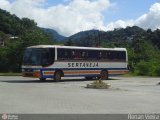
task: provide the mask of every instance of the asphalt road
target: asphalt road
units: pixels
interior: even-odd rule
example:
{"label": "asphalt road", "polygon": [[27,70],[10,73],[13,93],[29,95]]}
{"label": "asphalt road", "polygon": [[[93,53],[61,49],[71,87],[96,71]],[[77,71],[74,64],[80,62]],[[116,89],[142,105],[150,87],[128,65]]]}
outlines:
{"label": "asphalt road", "polygon": [[86,84],[93,82],[91,81],[86,81],[82,79],[78,78],[74,79],[66,79],[61,82],[53,82],[49,80],[45,82],[41,82],[38,80],[30,78],[16,77],[8,77],[0,76],[0,113],[12,113],[38,114],[44,114],[46,113],[51,114],[55,114],[59,113],[62,114],[66,113],[73,114],[77,113],[93,114],[98,113],[105,114],[113,113],[111,114],[122,113],[160,113],[160,85],[156,85],[160,82],[160,78],[144,77],[112,77],[112,80],[104,81],[111,84],[111,89],[89,89],[85,88]]}

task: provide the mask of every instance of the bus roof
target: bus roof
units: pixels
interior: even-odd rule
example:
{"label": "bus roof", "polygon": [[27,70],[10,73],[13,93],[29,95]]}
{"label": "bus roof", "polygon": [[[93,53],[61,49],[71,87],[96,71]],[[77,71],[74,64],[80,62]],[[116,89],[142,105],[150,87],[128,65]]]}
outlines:
{"label": "bus roof", "polygon": [[26,47],[28,48],[60,48],[73,49],[79,49],[92,50],[114,50],[117,51],[115,50],[120,51],[126,51],[126,48],[108,48],[94,47],[86,47],[72,46],[68,46],[54,45],[38,45],[34,46]]}

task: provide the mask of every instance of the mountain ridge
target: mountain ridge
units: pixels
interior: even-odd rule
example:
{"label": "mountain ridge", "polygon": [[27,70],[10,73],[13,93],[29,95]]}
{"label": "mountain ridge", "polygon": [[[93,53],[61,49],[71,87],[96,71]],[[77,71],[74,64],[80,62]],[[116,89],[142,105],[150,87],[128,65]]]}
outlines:
{"label": "mountain ridge", "polygon": [[48,28],[42,28],[42,30],[43,30],[47,33],[51,35],[53,40],[60,41],[64,41],[67,37],[64,36],[59,34],[56,30]]}

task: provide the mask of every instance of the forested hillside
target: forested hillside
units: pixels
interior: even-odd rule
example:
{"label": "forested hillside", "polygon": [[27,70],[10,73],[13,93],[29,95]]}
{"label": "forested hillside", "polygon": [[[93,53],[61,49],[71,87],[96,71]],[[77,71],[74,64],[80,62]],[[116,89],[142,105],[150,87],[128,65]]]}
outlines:
{"label": "forested hillside", "polygon": [[44,44],[53,44],[53,41],[50,39],[50,35],[45,33],[38,27],[34,21],[27,18],[24,18],[20,19],[16,16],[9,13],[5,11],[0,9],[0,40],[4,42],[4,46],[0,46],[0,72],[20,72],[21,69],[22,55],[25,48],[25,47],[33,45]]}
{"label": "forested hillside", "polygon": [[[83,46],[106,47],[123,47],[127,48],[129,57],[129,64],[131,73],[137,75],[160,76],[160,30],[158,29],[154,31],[150,30],[151,29],[145,30],[136,26],[131,27],[124,28],[118,29],[113,30],[115,31],[109,31],[107,32],[95,30],[85,31],[81,32],[67,38],[63,41],[60,43],[66,45]],[[54,37],[43,29],[38,27],[36,23],[32,20],[25,18],[20,19],[16,15],[12,15],[5,11],[0,9],[0,43],[5,42],[0,47],[0,72],[20,72],[21,68],[22,58],[24,49],[28,46],[34,45],[45,44],[56,44]]]}
{"label": "forested hillside", "polygon": [[55,42],[63,42],[67,37],[60,35],[59,33],[52,29],[46,28],[42,28],[42,30],[43,30],[47,33],[51,35],[51,36]]}
{"label": "forested hillside", "polygon": [[104,31],[93,30],[80,32],[68,38],[65,43],[66,45],[85,46],[107,47],[123,47],[127,48],[129,57],[129,62],[130,70],[133,74],[138,75],[158,76],[160,76],[160,30],[158,29],[152,32],[149,28],[147,31],[135,26],[132,27],[128,27],[124,29],[123,28],[119,29],[116,29],[113,31],[104,32]]}

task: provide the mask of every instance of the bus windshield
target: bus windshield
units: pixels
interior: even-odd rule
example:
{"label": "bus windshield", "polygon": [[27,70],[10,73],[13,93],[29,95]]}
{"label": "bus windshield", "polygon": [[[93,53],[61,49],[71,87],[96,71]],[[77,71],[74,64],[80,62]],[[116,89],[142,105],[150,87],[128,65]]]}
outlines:
{"label": "bus windshield", "polygon": [[24,53],[23,61],[23,65],[34,65],[47,66],[53,64],[54,60],[54,49],[48,48],[27,48]]}

